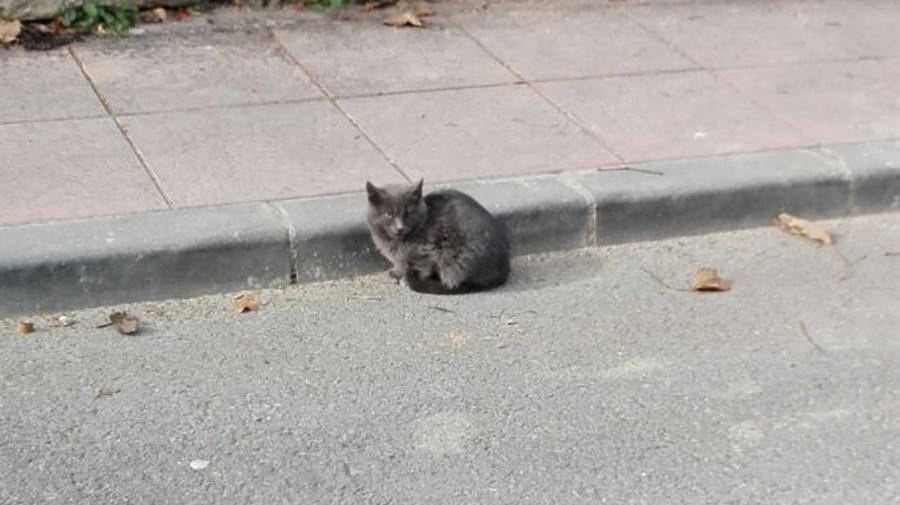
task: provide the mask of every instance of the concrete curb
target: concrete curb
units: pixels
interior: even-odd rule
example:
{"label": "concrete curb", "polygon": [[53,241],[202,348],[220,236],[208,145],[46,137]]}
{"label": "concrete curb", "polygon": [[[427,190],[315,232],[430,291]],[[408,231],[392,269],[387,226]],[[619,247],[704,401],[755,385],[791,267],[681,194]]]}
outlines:
{"label": "concrete curb", "polygon": [[[364,221],[366,199],[361,193],[295,200],[188,209],[74,221],[0,228],[0,317],[245,289],[254,289],[351,276],[386,269],[387,263],[373,250]],[[510,225],[515,255],[660,238],[766,225],[781,210],[815,219],[900,209],[900,140],[807,149],[793,149],[638,164],[615,170],[598,170],[500,180],[471,181],[451,184],[475,197]]]}

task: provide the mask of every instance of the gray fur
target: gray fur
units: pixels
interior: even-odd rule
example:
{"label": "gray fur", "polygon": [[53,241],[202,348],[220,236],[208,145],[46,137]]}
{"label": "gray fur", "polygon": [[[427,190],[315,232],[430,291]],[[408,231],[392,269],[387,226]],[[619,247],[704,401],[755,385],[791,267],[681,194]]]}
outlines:
{"label": "gray fur", "polygon": [[483,290],[499,286],[506,282],[510,268],[510,250],[508,232],[504,224],[468,195],[455,190],[439,190],[422,197],[422,181],[409,187],[391,186],[380,188],[366,182],[369,204],[367,222],[376,248],[394,265],[389,275],[399,282],[404,282],[415,291],[439,294],[453,294]]}

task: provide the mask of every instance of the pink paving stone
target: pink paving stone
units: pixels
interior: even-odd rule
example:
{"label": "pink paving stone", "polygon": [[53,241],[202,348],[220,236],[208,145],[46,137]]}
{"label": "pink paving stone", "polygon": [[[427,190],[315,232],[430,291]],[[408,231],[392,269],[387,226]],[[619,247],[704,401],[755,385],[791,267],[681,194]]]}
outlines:
{"label": "pink paving stone", "polygon": [[123,117],[129,133],[178,207],[320,195],[363,190],[366,179],[399,182],[404,179],[329,102],[317,101],[295,104],[269,105]]}
{"label": "pink paving stone", "polygon": [[322,96],[319,91],[274,41],[259,34],[232,33],[208,34],[201,37],[187,38],[174,34],[168,37],[107,40],[76,46],[75,50],[101,94],[117,113],[133,113],[308,99]]}
{"label": "pink paving stone", "polygon": [[514,82],[517,78],[458,29],[433,23],[427,30],[388,27],[358,22],[311,25],[301,30],[279,30],[278,35],[288,49],[330,92],[338,96],[369,94]]}
{"label": "pink paving stone", "polygon": [[897,27],[900,23],[900,2],[888,0],[827,0],[779,2],[759,1],[713,2],[641,6],[628,11],[639,21],[707,68],[725,68],[807,61],[815,61],[891,55],[900,55],[900,40]]}
{"label": "pink paving stone", "polygon": [[106,116],[106,112],[76,64],[67,51],[59,50],[44,52],[28,52],[14,48],[0,48],[0,123],[41,120],[98,117]]}
{"label": "pink paving stone", "polygon": [[0,125],[0,164],[4,180],[0,187],[0,200],[3,204],[3,210],[0,214],[0,225],[5,225],[165,209],[166,205],[111,119],[86,119],[65,121]]}
{"label": "pink paving stone", "polygon": [[594,167],[615,162],[616,158],[566,117],[526,86],[503,86],[487,88],[428,92],[380,97],[357,98],[339,101],[347,110],[401,168],[412,177],[425,177],[429,182],[519,175]]}
{"label": "pink paving stone", "polygon": [[781,121],[706,72],[688,72],[543,83],[538,86],[549,98],[572,113],[628,161],[711,155],[810,144],[812,140],[804,138]]}
{"label": "pink paving stone", "polygon": [[795,65],[773,68],[748,69],[720,72],[721,77],[732,83],[745,95],[751,97],[819,143],[828,143],[900,138],[900,58],[891,60]]}
{"label": "pink paving stone", "polygon": [[577,9],[513,9],[507,12],[491,11],[481,14],[468,14],[459,17],[460,24],[489,50],[528,80],[564,78],[692,68],[697,66],[632,21],[623,10],[608,8],[600,2]]}

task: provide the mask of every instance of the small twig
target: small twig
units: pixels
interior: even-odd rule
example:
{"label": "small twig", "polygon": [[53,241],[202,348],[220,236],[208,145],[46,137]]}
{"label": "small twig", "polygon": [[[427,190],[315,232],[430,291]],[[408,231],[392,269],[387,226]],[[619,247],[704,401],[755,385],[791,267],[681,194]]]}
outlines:
{"label": "small twig", "polygon": [[900,256],[900,251],[886,251],[885,253],[884,251],[884,256],[892,257],[895,256]]}
{"label": "small twig", "polygon": [[677,291],[688,292],[693,290],[689,288],[681,288],[672,286],[667,283],[654,273],[645,268],[641,267],[642,272],[643,271],[655,281],[663,287],[672,290]]}
{"label": "small twig", "polygon": [[818,351],[823,354],[828,354],[826,350],[814,341],[809,334],[805,325],[803,321],[800,321],[799,324],[801,330],[807,341]]}
{"label": "small twig", "polygon": [[362,295],[351,295],[346,298],[349,299],[370,300],[383,300],[383,297],[378,296]]}
{"label": "small twig", "polygon": [[95,326],[95,328],[104,328],[112,326],[115,323],[109,322],[101,324]]}
{"label": "small twig", "polygon": [[664,172],[643,168],[624,167],[625,170],[630,171],[646,174],[660,176],[665,176]]}
{"label": "small twig", "polygon": [[429,305],[428,308],[438,311],[446,313],[455,313],[455,311],[453,310],[438,306],[434,305]]}

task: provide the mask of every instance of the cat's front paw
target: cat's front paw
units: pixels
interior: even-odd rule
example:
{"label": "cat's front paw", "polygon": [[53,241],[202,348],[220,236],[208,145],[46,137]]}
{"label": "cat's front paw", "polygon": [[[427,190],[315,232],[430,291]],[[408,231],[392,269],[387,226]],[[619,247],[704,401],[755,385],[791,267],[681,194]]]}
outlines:
{"label": "cat's front paw", "polygon": [[393,269],[388,272],[388,276],[392,279],[397,283],[399,283],[404,279],[405,275],[404,273],[398,270],[394,269]]}

